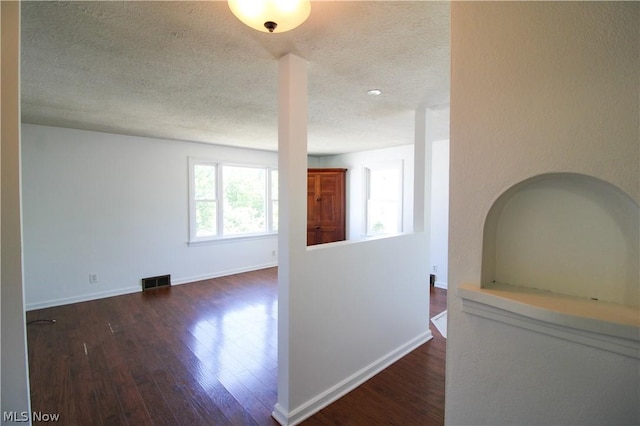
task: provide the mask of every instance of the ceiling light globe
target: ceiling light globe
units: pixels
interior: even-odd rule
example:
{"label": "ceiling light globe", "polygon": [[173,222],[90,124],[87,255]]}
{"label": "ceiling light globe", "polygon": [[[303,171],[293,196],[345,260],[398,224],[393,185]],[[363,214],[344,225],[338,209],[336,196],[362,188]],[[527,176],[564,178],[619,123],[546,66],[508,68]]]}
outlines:
{"label": "ceiling light globe", "polygon": [[229,7],[233,14],[241,21],[250,27],[262,32],[269,32],[278,33],[288,31],[297,27],[307,19],[310,13],[310,0],[228,0]]}

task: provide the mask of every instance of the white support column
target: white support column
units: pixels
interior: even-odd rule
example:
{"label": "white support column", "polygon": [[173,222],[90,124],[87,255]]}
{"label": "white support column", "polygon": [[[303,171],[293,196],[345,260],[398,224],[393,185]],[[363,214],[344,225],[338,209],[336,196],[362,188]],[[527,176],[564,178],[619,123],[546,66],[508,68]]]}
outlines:
{"label": "white support column", "polygon": [[303,255],[306,249],[306,213],[307,129],[307,61],[289,53],[279,60],[279,98],[278,121],[279,155],[279,222],[278,231],[279,235],[278,248],[279,253],[278,284],[278,400],[272,416],[283,425],[287,424],[290,410],[290,396],[289,392],[290,380],[289,341],[290,332],[289,315],[291,297],[290,284],[296,259]]}
{"label": "white support column", "polygon": [[431,194],[431,141],[427,140],[427,108],[423,106],[417,109],[415,115],[414,163],[414,232],[428,232],[430,223],[430,210],[429,210]]}

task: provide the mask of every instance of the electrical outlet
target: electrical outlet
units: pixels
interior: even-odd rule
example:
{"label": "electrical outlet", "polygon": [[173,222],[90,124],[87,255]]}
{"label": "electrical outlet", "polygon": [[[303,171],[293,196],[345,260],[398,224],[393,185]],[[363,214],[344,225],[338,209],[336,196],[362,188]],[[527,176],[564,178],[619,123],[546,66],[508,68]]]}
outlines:
{"label": "electrical outlet", "polygon": [[97,274],[89,274],[89,282],[90,284],[94,284],[98,282],[98,278]]}
{"label": "electrical outlet", "polygon": [[276,255],[276,250],[273,250],[272,252],[272,256],[275,257]]}
{"label": "electrical outlet", "polygon": [[437,273],[438,271],[438,267],[437,265],[433,265],[432,270],[433,273]]}

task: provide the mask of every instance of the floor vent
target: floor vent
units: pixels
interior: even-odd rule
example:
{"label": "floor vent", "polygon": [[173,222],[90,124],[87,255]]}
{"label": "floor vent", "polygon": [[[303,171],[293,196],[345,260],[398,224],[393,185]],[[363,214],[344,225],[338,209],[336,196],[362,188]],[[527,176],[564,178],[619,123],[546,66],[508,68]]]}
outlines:
{"label": "floor vent", "polygon": [[163,276],[150,277],[142,279],[142,286],[143,290],[148,290],[160,287],[166,287],[171,286],[171,275],[161,275]]}

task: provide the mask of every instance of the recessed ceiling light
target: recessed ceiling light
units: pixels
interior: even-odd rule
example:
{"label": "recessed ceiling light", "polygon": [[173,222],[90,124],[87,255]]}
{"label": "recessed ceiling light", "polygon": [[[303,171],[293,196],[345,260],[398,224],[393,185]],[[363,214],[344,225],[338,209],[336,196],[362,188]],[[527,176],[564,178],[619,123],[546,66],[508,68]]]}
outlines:
{"label": "recessed ceiling light", "polygon": [[381,94],[382,93],[381,90],[377,89],[372,89],[367,91],[367,94],[373,96],[377,96]]}

